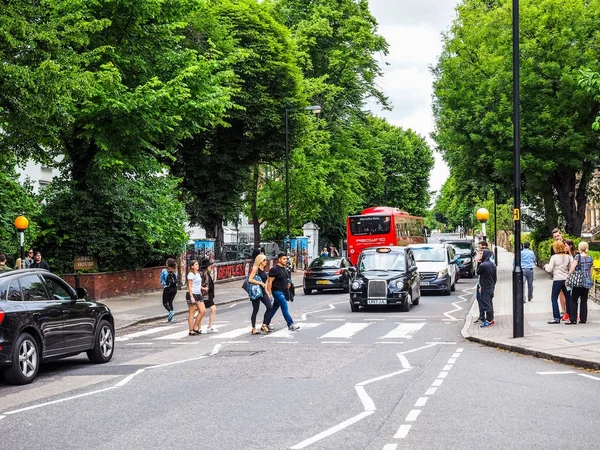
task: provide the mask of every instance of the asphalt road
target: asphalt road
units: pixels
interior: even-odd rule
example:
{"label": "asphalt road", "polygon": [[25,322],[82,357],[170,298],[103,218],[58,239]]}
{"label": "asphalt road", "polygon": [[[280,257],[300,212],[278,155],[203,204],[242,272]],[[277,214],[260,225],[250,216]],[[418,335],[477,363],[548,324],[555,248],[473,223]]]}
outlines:
{"label": "asphalt road", "polygon": [[115,357],[108,365],[91,365],[83,355],[44,365],[37,380],[29,386],[15,387],[0,383],[0,448],[5,449],[267,449],[450,449],[597,448],[596,437],[600,399],[600,374],[582,371],[537,359],[511,354],[464,341],[459,333],[473,293],[474,280],[460,280],[453,296],[426,296],[406,314],[394,309],[374,309],[351,313],[346,293],[299,294],[290,309],[301,330],[288,333],[279,312],[273,322],[278,331],[270,335],[250,336],[250,304],[242,303],[218,310],[218,334],[189,338],[183,317],[173,325],[159,322],[128,329],[119,336]]}

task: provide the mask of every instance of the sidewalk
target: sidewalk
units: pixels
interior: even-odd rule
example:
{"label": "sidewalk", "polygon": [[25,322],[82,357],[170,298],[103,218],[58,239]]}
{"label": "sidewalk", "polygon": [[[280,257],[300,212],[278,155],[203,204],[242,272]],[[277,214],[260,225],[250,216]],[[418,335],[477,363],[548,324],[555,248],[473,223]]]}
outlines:
{"label": "sidewalk", "polygon": [[[141,323],[162,319],[166,320],[167,312],[162,305],[162,289],[155,291],[141,294],[115,297],[99,301],[108,306],[112,312],[115,322],[115,329],[118,330]],[[220,306],[244,300],[250,301],[248,296],[241,287],[243,281],[239,279],[215,284],[215,305]],[[185,298],[186,289],[178,290],[174,303],[175,315],[187,314],[188,310]],[[303,271],[297,271],[291,275],[297,290],[302,288]]]}
{"label": "sidewalk", "polygon": [[536,268],[534,274],[534,287],[533,300],[523,305],[525,318],[523,338],[513,338],[512,295],[512,265],[514,254],[508,252],[498,246],[498,276],[493,303],[495,326],[482,328],[472,322],[478,318],[479,313],[478,306],[473,294],[473,304],[465,320],[465,325],[462,330],[462,334],[466,339],[486,345],[524,354],[591,369],[600,369],[600,305],[588,298],[588,322],[567,327],[564,323],[552,325],[547,323],[552,317],[551,295],[552,281],[550,275],[541,269]]}

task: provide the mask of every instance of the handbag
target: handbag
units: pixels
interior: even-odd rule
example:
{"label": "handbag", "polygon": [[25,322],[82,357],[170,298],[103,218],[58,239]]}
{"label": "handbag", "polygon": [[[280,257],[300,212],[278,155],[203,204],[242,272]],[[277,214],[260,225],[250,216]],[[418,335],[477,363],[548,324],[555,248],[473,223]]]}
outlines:
{"label": "handbag", "polygon": [[[262,286],[255,284],[250,284],[247,276],[243,283],[242,288],[248,293],[250,300],[257,300],[263,296],[263,291]],[[254,279],[254,280],[263,282],[257,274]]]}
{"label": "handbag", "polygon": [[578,264],[574,271],[569,275],[566,281],[566,285],[570,288],[579,287],[585,287],[585,281],[584,274],[580,267],[580,262],[578,257]]}

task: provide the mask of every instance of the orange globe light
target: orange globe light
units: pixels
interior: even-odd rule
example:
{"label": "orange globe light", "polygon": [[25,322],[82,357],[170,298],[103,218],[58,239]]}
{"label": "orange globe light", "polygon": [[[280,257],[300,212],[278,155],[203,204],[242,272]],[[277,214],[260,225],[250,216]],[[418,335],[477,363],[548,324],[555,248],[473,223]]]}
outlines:
{"label": "orange globe light", "polygon": [[29,224],[29,220],[24,216],[19,216],[15,219],[14,224],[15,228],[20,232],[24,231],[28,228]]}
{"label": "orange globe light", "polygon": [[489,211],[485,208],[481,208],[477,210],[476,215],[477,220],[483,223],[485,223],[489,218]]}

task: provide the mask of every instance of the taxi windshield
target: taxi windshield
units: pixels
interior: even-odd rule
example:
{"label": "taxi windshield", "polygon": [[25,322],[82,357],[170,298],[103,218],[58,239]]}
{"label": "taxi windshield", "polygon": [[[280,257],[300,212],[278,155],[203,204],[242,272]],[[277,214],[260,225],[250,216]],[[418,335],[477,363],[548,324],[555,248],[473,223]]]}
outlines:
{"label": "taxi windshield", "polygon": [[362,272],[375,270],[398,271],[405,271],[405,257],[404,253],[397,253],[391,252],[389,253],[363,253],[359,263],[359,270]]}

